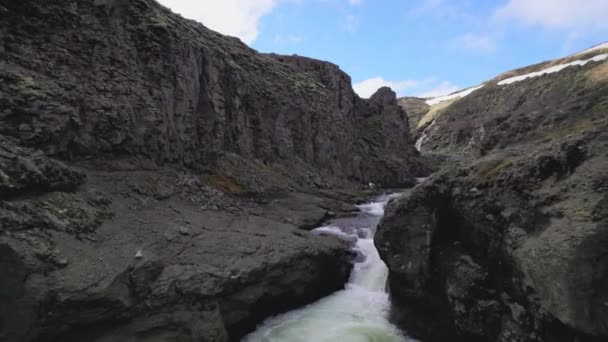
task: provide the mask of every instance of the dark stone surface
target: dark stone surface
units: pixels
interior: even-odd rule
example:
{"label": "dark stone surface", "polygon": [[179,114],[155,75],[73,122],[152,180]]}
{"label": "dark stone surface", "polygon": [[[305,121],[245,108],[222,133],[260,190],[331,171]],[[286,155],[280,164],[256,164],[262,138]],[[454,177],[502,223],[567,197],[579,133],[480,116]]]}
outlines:
{"label": "dark stone surface", "polygon": [[[96,171],[84,168],[89,176],[85,187],[71,193],[52,192],[39,196],[13,199],[0,202],[0,265],[3,271],[0,283],[0,341],[218,341],[237,340],[269,316],[309,303],[343,287],[349,276],[353,256],[349,244],[335,237],[321,237],[300,229],[307,222],[322,222],[328,197],[293,193],[270,199],[253,198],[249,199],[215,195],[204,184],[183,184],[183,175],[171,169]],[[210,206],[206,200],[218,206],[212,210],[200,208]]]}
{"label": "dark stone surface", "polygon": [[[414,176],[426,174],[410,136],[407,118],[390,89],[382,89],[369,100],[360,99],[352,90],[350,78],[334,64],[305,58],[259,54],[234,38],[226,37],[176,15],[152,0],[0,1],[0,270],[0,341],[235,341],[268,316],[308,303],[343,287],[350,273],[352,254],[349,243],[334,237],[321,237],[305,231],[329,218],[355,212],[354,204],[369,193],[356,189],[371,182],[384,187],[412,185]],[[337,186],[349,189],[344,191],[327,190]]]}
{"label": "dark stone surface", "polygon": [[544,341],[548,342],[603,341],[608,338],[606,307],[608,266],[608,222],[606,218],[606,188],[608,136],[604,127],[597,127],[579,136],[567,138],[563,142],[497,154],[444,170],[413,190],[411,197],[390,204],[378,230],[376,241],[380,254],[390,268],[390,289],[408,330],[433,341],[459,338],[469,341]]}
{"label": "dark stone surface", "polygon": [[185,20],[150,0],[78,1],[62,0],[50,2],[28,1],[5,1],[0,24],[3,50],[0,54],[0,134],[13,136],[22,144],[41,149],[48,154],[65,159],[78,159],[103,155],[140,155],[162,163],[176,163],[192,167],[209,167],[215,169],[226,154],[279,166],[302,184],[310,171],[337,182],[353,181],[366,184],[372,182],[388,187],[410,184],[413,176],[424,172],[412,143],[405,113],[397,105],[394,93],[387,90],[369,100],[360,99],[352,90],[350,77],[333,64],[306,58],[259,54],[236,39],[220,35],[194,22]]}

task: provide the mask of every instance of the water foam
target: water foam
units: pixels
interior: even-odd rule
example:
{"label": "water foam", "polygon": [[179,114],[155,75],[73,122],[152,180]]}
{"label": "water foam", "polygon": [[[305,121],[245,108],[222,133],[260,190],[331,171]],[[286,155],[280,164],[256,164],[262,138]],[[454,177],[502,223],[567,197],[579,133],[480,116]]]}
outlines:
{"label": "water foam", "polygon": [[390,299],[385,289],[388,272],[387,268],[380,258],[373,241],[373,234],[376,225],[384,213],[384,207],[389,200],[398,195],[383,196],[374,202],[360,205],[362,221],[368,226],[359,227],[350,220],[348,226],[340,226],[339,222],[315,229],[314,232],[320,234],[332,234],[348,239],[356,238],[355,249],[366,257],[355,265],[349,281],[344,289],[303,308],[267,320],[253,333],[244,338],[243,342],[403,342],[414,341],[406,336],[389,321]]}

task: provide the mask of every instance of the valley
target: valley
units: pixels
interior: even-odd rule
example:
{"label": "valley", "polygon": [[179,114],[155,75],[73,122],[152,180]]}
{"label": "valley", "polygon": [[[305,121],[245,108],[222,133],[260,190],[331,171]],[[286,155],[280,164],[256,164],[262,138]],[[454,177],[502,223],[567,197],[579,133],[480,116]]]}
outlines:
{"label": "valley", "polygon": [[0,342],[90,341],[95,342],[186,342],[373,341],[598,342],[608,340],[608,46],[604,43],[572,55],[505,72],[484,82],[442,96],[401,98],[395,90],[382,86],[366,99],[354,92],[351,77],[336,64],[301,56],[258,52],[238,39],[212,31],[202,24],[176,14],[154,0],[12,1],[0,1],[0,308]]}

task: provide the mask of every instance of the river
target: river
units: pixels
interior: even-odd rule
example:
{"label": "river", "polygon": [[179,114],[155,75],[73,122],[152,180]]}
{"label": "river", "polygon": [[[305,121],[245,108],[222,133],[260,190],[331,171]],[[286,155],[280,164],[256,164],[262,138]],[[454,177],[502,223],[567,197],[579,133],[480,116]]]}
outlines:
{"label": "river", "polygon": [[390,199],[400,195],[386,195],[378,198],[371,203],[360,205],[361,213],[355,217],[334,220],[327,226],[314,229],[318,233],[328,233],[340,235],[346,238],[356,240],[355,249],[359,254],[349,281],[344,289],[305,307],[269,319],[259,326],[257,330],[244,338],[242,342],[414,342],[415,340],[408,337],[389,321],[390,299],[386,289],[388,269],[379,256],[373,241],[373,237],[376,227],[384,213],[384,207]]}

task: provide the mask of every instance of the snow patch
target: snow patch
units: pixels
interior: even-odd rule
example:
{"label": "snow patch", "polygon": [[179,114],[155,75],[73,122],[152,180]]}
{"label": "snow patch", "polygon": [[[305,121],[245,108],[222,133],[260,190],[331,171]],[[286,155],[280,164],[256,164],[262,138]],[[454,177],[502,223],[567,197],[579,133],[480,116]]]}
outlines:
{"label": "snow patch", "polygon": [[608,58],[608,54],[601,54],[589,59],[585,60],[577,60],[569,63],[553,66],[539,71],[526,74],[505,79],[499,82],[498,81],[498,85],[504,85],[513,83],[521,81],[526,79],[540,76],[545,74],[549,74],[558,72],[568,67],[573,66],[582,66],[590,62],[598,62],[604,60]]}
{"label": "snow patch", "polygon": [[597,50],[604,49],[608,49],[608,42],[604,42],[606,43],[599,44],[590,48],[577,53],[577,55],[583,54]]}
{"label": "snow patch", "polygon": [[442,102],[448,101],[453,99],[462,98],[467,96],[473,92],[483,87],[483,83],[482,85],[475,87],[469,88],[459,92],[444,96],[433,98],[426,101],[426,105],[432,106],[438,104]]}

